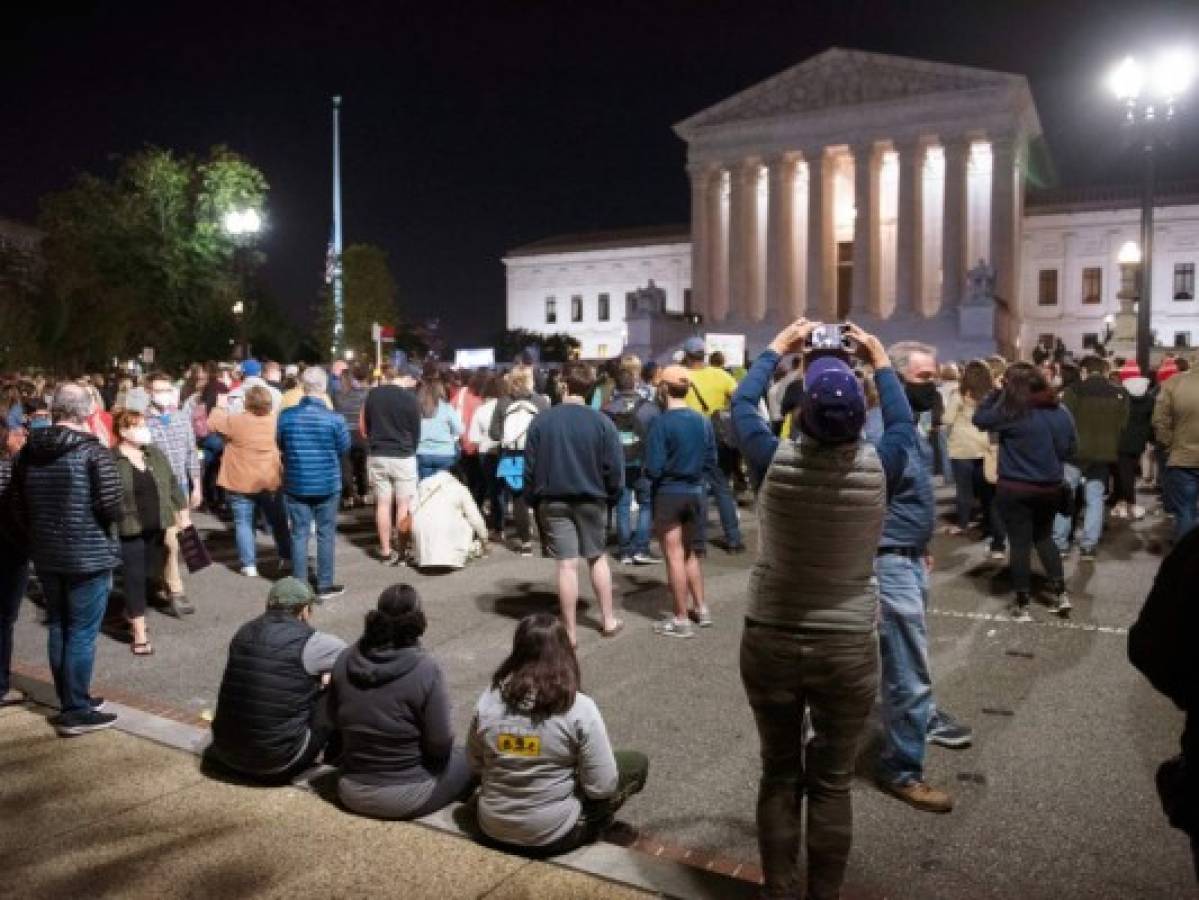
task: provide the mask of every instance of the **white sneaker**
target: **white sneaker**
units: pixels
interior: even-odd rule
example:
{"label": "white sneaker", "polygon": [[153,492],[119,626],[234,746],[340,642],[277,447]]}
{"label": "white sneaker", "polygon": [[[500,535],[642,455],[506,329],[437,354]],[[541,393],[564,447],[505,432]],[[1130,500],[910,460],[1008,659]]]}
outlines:
{"label": "white sneaker", "polygon": [[240,569],[240,574],[246,577],[258,577],[258,571],[256,566],[245,566]]}
{"label": "white sneaker", "polygon": [[1146,515],[1146,509],[1138,505],[1133,505],[1130,512],[1131,518],[1135,520],[1142,520]]}
{"label": "white sneaker", "polygon": [[656,635],[681,638],[693,638],[695,633],[690,620],[677,621],[672,616],[653,624],[653,631]]}
{"label": "white sneaker", "polygon": [[1119,518],[1123,519],[1128,517],[1128,513],[1126,505],[1122,503],[1119,503],[1111,508],[1111,516],[1114,518]]}

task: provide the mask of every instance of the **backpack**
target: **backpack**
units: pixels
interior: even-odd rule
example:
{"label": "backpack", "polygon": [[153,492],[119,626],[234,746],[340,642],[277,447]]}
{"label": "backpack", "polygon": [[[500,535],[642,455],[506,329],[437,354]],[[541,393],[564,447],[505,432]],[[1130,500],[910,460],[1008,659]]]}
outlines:
{"label": "backpack", "polygon": [[644,427],[637,414],[642,405],[648,401],[638,395],[630,397],[616,397],[602,410],[613,422],[619,434],[626,466],[640,465],[644,454]]}
{"label": "backpack", "polygon": [[710,418],[718,446],[734,449],[738,446],[737,438],[733,424],[731,412],[725,409],[711,410],[701,393],[697,389],[694,382],[690,382],[690,390],[696,397],[704,412]]}
{"label": "backpack", "polygon": [[535,404],[529,398],[520,398],[512,401],[505,410],[502,421],[501,444],[502,450],[507,451],[523,452],[526,444],[527,433],[533,419],[539,411]]}

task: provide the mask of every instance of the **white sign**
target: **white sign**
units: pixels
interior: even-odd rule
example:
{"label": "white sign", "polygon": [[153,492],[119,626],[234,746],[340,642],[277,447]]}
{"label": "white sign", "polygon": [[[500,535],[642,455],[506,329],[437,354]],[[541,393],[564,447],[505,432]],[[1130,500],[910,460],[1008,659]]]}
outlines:
{"label": "white sign", "polygon": [[463,369],[480,368],[492,368],[495,364],[495,352],[493,348],[479,348],[475,349],[457,350],[455,354],[455,367]]}
{"label": "white sign", "polygon": [[142,352],[141,358],[144,363],[148,365],[153,364],[155,357],[155,351],[153,347],[145,347]]}
{"label": "white sign", "polygon": [[734,367],[742,365],[744,360],[746,337],[742,334],[728,334],[706,333],[705,338],[705,351],[708,356],[718,351],[724,354],[726,364]]}
{"label": "white sign", "polygon": [[371,341],[378,343],[381,339],[382,326],[376,322],[371,324]]}

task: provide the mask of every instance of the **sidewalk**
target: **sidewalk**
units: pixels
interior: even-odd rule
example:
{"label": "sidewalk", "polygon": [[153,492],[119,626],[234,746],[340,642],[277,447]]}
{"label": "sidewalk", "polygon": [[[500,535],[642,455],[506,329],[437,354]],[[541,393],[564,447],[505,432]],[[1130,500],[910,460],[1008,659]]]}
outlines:
{"label": "sidewalk", "polygon": [[[535,862],[486,849],[437,825],[375,821],[349,814],[310,791],[297,788],[260,788],[222,783],[201,775],[195,755],[116,729],[73,739],[59,739],[45,720],[54,710],[32,705],[0,709],[0,855],[6,866],[0,895],[19,897],[323,897],[378,894],[382,885],[389,895],[444,900],[452,898],[621,900],[659,895],[554,863]],[[664,861],[631,859],[630,852],[609,845],[596,848],[615,873],[633,867],[643,870],[632,880],[655,879],[654,869],[674,865]],[[118,709],[128,724],[168,741],[184,727],[134,710]]]}

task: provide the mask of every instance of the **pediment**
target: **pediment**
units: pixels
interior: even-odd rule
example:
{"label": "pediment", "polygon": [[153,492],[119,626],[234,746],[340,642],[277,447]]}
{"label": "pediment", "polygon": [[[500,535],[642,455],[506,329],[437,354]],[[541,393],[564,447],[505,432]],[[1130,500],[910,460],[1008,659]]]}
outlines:
{"label": "pediment", "polygon": [[806,60],[679,123],[676,130],[685,137],[701,128],[914,98],[922,96],[1026,84],[1023,76],[868,52],[832,48]]}

